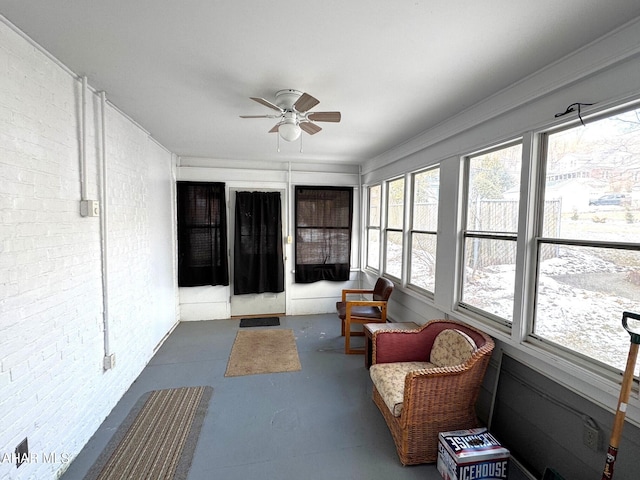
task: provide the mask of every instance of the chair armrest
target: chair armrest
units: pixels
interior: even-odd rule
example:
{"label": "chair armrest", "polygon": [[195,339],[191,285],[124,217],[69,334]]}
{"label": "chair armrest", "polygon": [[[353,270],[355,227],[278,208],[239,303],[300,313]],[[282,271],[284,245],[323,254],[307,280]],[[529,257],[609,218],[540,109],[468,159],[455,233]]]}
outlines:
{"label": "chair armrest", "polygon": [[379,363],[404,362],[411,361],[429,361],[431,346],[433,345],[434,337],[432,333],[421,328],[414,330],[379,330],[375,332],[372,338],[372,363]]}
{"label": "chair armrest", "polygon": [[347,294],[373,294],[373,290],[365,289],[343,289],[342,292],[342,301],[345,302]]}
{"label": "chair armrest", "polygon": [[445,367],[435,367],[427,369],[412,371],[405,377],[404,398],[402,415],[415,421],[419,417],[430,420],[434,415],[459,414],[460,411],[473,408],[476,403],[481,387],[484,375],[490,355],[480,355],[460,365]]}
{"label": "chair armrest", "polygon": [[423,416],[428,419],[435,414],[441,415],[445,412],[454,412],[471,403],[475,404],[480,385],[471,378],[472,370],[468,364],[446,367],[435,367],[427,369],[417,370],[408,373],[405,379],[403,410],[402,414],[406,416]]}
{"label": "chair armrest", "polygon": [[355,300],[357,301],[347,301],[346,304],[346,309],[348,313],[352,307],[355,306],[374,306],[383,307],[387,305],[387,301],[359,300]]}

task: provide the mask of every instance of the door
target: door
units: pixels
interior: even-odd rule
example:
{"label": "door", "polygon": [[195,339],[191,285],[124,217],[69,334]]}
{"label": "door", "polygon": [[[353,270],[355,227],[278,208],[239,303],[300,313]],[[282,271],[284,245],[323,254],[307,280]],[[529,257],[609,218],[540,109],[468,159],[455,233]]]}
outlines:
{"label": "door", "polygon": [[282,223],[283,211],[282,190],[255,190],[229,189],[230,209],[229,219],[231,246],[230,250],[231,294],[230,304],[232,316],[258,316],[284,314],[286,310],[286,298],[284,284],[283,228]]}

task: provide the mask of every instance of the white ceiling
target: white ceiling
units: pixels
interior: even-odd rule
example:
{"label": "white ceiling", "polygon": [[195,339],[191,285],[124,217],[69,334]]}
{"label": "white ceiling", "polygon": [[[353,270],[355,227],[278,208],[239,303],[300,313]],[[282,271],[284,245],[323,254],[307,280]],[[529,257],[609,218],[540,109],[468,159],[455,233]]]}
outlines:
{"label": "white ceiling", "polygon": [[[381,154],[640,15],[639,0],[271,0],[0,0],[0,13],[80,76],[86,75],[90,86],[105,91],[109,100],[150,132],[157,141],[177,155],[246,160],[361,163]],[[321,101],[312,111],[342,111],[342,123],[320,123],[324,130],[313,136],[304,135],[304,154],[298,142],[290,144],[281,141],[281,152],[276,151],[276,135],[267,133],[276,121],[269,119],[239,119],[239,114],[258,115],[274,112],[248,98],[252,95],[274,101],[275,92],[286,87],[310,93]]]}

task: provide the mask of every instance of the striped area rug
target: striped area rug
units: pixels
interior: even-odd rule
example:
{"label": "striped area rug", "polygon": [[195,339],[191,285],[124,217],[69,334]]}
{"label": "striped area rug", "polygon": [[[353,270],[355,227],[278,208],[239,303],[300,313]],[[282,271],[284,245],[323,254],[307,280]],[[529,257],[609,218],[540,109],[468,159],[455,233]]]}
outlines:
{"label": "striped area rug", "polygon": [[150,391],[142,397],[120,427],[87,475],[84,480],[116,480],[149,479],[183,480],[187,477],[204,417],[213,391],[211,387],[199,386]]}

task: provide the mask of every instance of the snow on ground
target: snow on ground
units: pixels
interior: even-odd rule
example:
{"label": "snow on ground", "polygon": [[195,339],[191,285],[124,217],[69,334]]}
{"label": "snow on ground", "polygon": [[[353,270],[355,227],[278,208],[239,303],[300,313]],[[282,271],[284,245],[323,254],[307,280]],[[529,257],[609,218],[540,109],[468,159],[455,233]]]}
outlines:
{"label": "snow on ground", "polygon": [[[573,276],[585,276],[588,283],[593,281],[589,274],[600,273],[603,279],[613,275],[619,277],[626,269],[586,253],[572,249],[542,263],[538,283],[538,296],[536,304],[535,334],[543,338],[620,369],[624,371],[631,338],[621,325],[623,311],[640,312],[640,288],[636,285],[628,285],[627,289],[636,292],[633,299],[602,292],[597,283],[590,288],[579,288],[566,281]],[[503,318],[512,319],[515,268],[514,264],[488,267],[474,272],[469,271],[464,293],[464,301]]]}
{"label": "snow on ground", "polygon": [[[535,335],[624,371],[631,338],[621,325],[623,311],[640,312],[640,286],[627,281],[627,274],[634,269],[626,266],[623,259],[617,258],[618,264],[596,256],[594,250],[583,247],[558,246],[555,256],[542,262],[538,280],[538,297],[536,303]],[[512,322],[514,299],[515,265],[495,265],[475,270],[467,268],[462,300],[466,303]],[[415,262],[412,266],[412,281],[419,284],[421,275],[428,276],[428,271],[433,267],[431,262]],[[388,251],[388,264],[401,265],[401,249],[390,247]]]}

